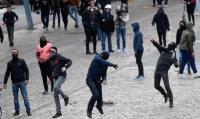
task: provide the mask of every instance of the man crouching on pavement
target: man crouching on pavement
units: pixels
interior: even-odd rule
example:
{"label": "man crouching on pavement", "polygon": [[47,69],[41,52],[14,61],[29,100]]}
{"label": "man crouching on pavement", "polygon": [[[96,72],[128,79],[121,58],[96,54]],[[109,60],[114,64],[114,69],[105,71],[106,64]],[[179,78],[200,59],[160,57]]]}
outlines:
{"label": "man crouching on pavement", "polygon": [[[65,106],[69,103],[69,99],[67,95],[60,89],[62,84],[65,82],[67,74],[66,71],[72,64],[72,61],[69,59],[68,59],[57,53],[57,48],[55,47],[51,47],[50,52],[50,62],[52,63],[53,69],[53,77],[55,80],[53,90],[54,88],[54,97],[56,108],[56,114],[51,118],[56,118],[62,116],[61,109],[60,101],[59,99],[59,95],[61,95],[64,100],[65,104]],[[53,80],[52,78],[51,80]]]}
{"label": "man crouching on pavement", "polygon": [[[169,97],[169,103],[170,101],[169,108],[172,108],[173,106],[173,96],[169,83],[168,71],[173,63],[175,67],[178,67],[178,62],[176,58],[176,51],[175,53],[176,44],[173,42],[169,43],[167,48],[163,47],[154,40],[151,40],[151,41],[156,48],[157,48],[160,53],[160,56],[157,62],[157,64],[154,76],[154,85],[157,90],[164,96],[165,102],[166,103]],[[160,86],[160,81],[162,77],[165,88],[167,92],[166,94],[165,90]]]}
{"label": "man crouching on pavement", "polygon": [[92,95],[92,96],[89,102],[87,110],[87,116],[90,118],[92,118],[92,111],[95,103],[97,100],[97,105],[96,107],[101,114],[105,114],[103,113],[102,104],[102,87],[101,83],[106,84],[107,71],[108,67],[108,66],[112,66],[116,69],[119,67],[115,64],[113,64],[107,61],[109,57],[109,52],[104,51],[104,52],[101,53],[101,55],[96,55],[94,59],[92,61],[89,68],[86,80],[86,82],[91,91]]}

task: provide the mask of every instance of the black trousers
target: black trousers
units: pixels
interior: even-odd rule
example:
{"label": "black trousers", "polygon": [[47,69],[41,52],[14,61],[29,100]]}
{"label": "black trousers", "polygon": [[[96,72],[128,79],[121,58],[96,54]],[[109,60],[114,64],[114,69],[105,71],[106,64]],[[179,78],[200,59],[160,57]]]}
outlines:
{"label": "black trousers", "polygon": [[56,16],[57,14],[58,22],[58,27],[60,27],[60,12],[61,12],[60,8],[54,8],[53,13],[53,27],[55,27],[55,24]]}
{"label": "black trousers", "polygon": [[67,5],[63,5],[61,8],[62,19],[64,24],[64,28],[67,29],[68,21],[68,19],[69,9]]}
{"label": "black trousers", "polygon": [[195,19],[194,14],[196,3],[191,3],[193,4],[187,4],[186,8],[187,8],[188,19],[190,23],[191,21],[191,19],[192,17],[193,25],[195,25]]}
{"label": "black trousers", "polygon": [[[38,62],[40,69],[42,77],[43,82],[44,90],[48,92],[48,82],[47,77],[51,78],[52,76],[52,66],[50,62],[48,61],[43,63]],[[52,90],[53,88],[54,83],[52,79],[51,88]]]}
{"label": "black trousers", "polygon": [[164,43],[164,47],[166,47],[166,31],[156,31],[158,32],[159,42],[159,43],[162,47]]}
{"label": "black trousers", "polygon": [[142,59],[143,51],[138,51],[135,55],[137,65],[138,65],[139,76],[144,76],[143,67]]}
{"label": "black trousers", "polygon": [[96,44],[97,40],[96,42],[97,32],[97,28],[91,28],[93,27],[89,28],[85,28],[86,42],[86,53],[89,52],[90,52],[89,44],[91,40],[93,43],[93,51],[95,54],[96,50]]}
{"label": "black trousers", "polygon": [[[173,102],[173,96],[169,83],[168,72],[163,72],[155,71],[154,78],[154,83],[155,89],[156,89],[164,96],[168,96],[169,97],[169,101],[172,102]],[[160,86],[161,77],[163,80],[163,81],[165,88],[167,92],[166,94],[165,90]]]}
{"label": "black trousers", "polygon": [[86,82],[88,86],[89,87],[92,94],[92,96],[88,104],[87,112],[88,110],[88,112],[92,112],[95,102],[97,101],[97,107],[102,107],[103,104],[102,99],[102,86],[100,82],[93,81],[93,79],[86,79]]}
{"label": "black trousers", "polygon": [[49,22],[49,16],[50,10],[45,10],[43,11],[42,9],[41,14],[41,19],[44,27],[47,28],[48,28]]}

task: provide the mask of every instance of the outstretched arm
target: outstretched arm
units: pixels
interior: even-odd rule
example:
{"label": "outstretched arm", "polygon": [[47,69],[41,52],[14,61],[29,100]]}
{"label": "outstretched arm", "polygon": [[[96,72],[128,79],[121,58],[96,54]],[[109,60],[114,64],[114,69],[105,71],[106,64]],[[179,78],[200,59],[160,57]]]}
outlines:
{"label": "outstretched arm", "polygon": [[163,51],[167,51],[167,49],[163,47],[153,39],[151,41],[156,48],[157,48],[160,53]]}

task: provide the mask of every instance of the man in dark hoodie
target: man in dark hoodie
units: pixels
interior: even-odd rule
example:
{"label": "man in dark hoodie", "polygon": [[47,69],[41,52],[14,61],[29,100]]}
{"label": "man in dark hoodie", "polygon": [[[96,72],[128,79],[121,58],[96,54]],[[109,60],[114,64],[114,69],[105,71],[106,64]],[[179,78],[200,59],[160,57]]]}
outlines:
{"label": "man in dark hoodie", "polygon": [[[186,21],[185,20],[181,20],[179,23],[179,27],[177,31],[176,38],[176,45],[178,46],[180,43],[181,37],[184,30],[186,30]],[[182,57],[181,52],[179,49],[179,64],[181,64]],[[187,62],[188,70],[188,74],[191,74],[189,61]]]}
{"label": "man in dark hoodie", "polygon": [[157,29],[159,40],[160,45],[163,46],[163,43],[165,48],[166,46],[166,32],[169,31],[170,31],[169,22],[167,15],[164,13],[164,11],[163,7],[159,7],[158,11],[157,12],[154,16],[152,22],[153,27],[156,23]]}
{"label": "man in dark hoodie", "polygon": [[66,58],[61,55],[57,53],[57,48],[55,47],[51,47],[50,54],[51,52],[50,59],[51,63],[53,66],[53,75],[51,80],[50,81],[50,82],[54,80],[52,79],[55,79],[54,88],[54,97],[56,108],[56,114],[51,118],[56,118],[62,116],[59,95],[62,95],[60,96],[64,99],[65,105],[66,107],[69,102],[69,99],[67,95],[60,89],[62,84],[65,82],[67,74],[66,72],[68,68],[72,65],[72,63],[71,59]]}
{"label": "man in dark hoodie", "polygon": [[[173,42],[169,43],[167,48],[163,47],[156,42],[155,40],[151,40],[151,41],[156,48],[157,48],[160,53],[160,56],[158,60],[154,76],[154,85],[157,90],[164,96],[165,102],[166,103],[169,97],[170,105],[169,103],[169,108],[172,108],[173,106],[173,96],[169,83],[168,72],[172,64],[174,64],[175,67],[178,67],[178,63],[176,57],[176,51],[175,53],[176,44]],[[167,92],[166,94],[165,90],[160,86],[160,81],[162,77],[165,88]]]}
{"label": "man in dark hoodie", "polygon": [[50,0],[39,0],[39,8],[41,11],[41,18],[43,25],[43,29],[47,29],[45,30],[48,31],[49,21],[49,16],[51,7],[51,3]]}
{"label": "man in dark hoodie", "polygon": [[14,111],[13,116],[15,116],[19,115],[20,111],[20,107],[18,97],[19,97],[18,95],[19,89],[20,89],[24,102],[24,103],[26,110],[28,116],[32,116],[31,111],[31,110],[28,98],[27,90],[26,85],[28,85],[29,81],[29,71],[26,63],[25,60],[18,57],[19,52],[18,49],[12,49],[12,60],[11,60],[8,62],[6,71],[4,79],[4,89],[8,88],[7,87],[7,83],[10,73],[11,75],[12,84],[12,88],[14,99],[14,103],[15,113]]}
{"label": "man in dark hoodie", "polygon": [[143,44],[143,35],[140,31],[140,27],[139,23],[135,22],[137,23],[134,23],[132,24],[133,30],[135,34],[134,35],[133,47],[134,49],[136,60],[136,62],[138,66],[138,72],[139,70],[138,74],[139,73],[137,77],[135,78],[138,79],[142,79],[140,80],[144,79],[144,74],[142,61],[143,49],[144,51]]}
{"label": "man in dark hoodie", "polygon": [[[45,36],[41,36],[40,39],[40,44],[37,45],[36,52],[36,58],[38,59],[38,63],[40,68],[43,81],[44,91],[43,90],[42,94],[45,95],[48,93],[48,88],[47,77],[51,78],[52,76],[52,67],[49,60],[50,56],[50,50],[52,46],[52,44],[47,41]],[[53,83],[52,81],[51,88],[51,92],[53,92]]]}
{"label": "man in dark hoodie", "polygon": [[111,63],[107,61],[105,61],[109,59],[109,52],[105,51],[100,54],[102,55],[96,55],[94,59],[92,61],[89,68],[86,80],[86,82],[88,86],[89,87],[92,94],[92,96],[89,102],[87,110],[87,116],[90,118],[92,118],[92,111],[95,103],[97,100],[97,105],[96,107],[101,114],[105,114],[103,113],[102,104],[102,87],[101,83],[106,84],[107,72],[108,66],[112,66],[116,69],[119,67],[115,64]]}

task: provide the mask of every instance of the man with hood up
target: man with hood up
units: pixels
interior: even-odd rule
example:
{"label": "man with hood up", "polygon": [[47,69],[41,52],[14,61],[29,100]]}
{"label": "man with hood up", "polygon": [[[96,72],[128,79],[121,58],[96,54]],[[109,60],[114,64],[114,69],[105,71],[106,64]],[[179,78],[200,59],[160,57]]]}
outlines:
{"label": "man with hood up", "polygon": [[[164,96],[165,102],[166,103],[169,97],[169,108],[173,108],[173,96],[169,83],[168,71],[173,63],[175,67],[178,67],[178,63],[176,57],[176,51],[175,53],[176,44],[173,42],[169,43],[167,48],[163,47],[156,42],[155,40],[151,40],[151,41],[156,48],[157,48],[160,53],[160,56],[158,60],[154,76],[154,85],[157,90]],[[162,77],[165,88],[167,92],[166,94],[165,90],[160,86],[160,81]]]}
{"label": "man with hood up", "polygon": [[[179,23],[179,27],[177,31],[176,38],[176,45],[178,46],[180,43],[181,37],[184,30],[186,30],[186,21],[185,20],[181,20]],[[180,50],[179,51],[179,64],[181,64],[182,56]],[[187,62],[188,70],[188,74],[191,74],[189,61]]]}
{"label": "man with hood up", "polygon": [[163,45],[163,43],[165,48],[166,46],[166,32],[169,31],[170,31],[169,21],[167,16],[164,12],[164,11],[163,7],[159,7],[158,11],[157,12],[153,18],[152,25],[154,26],[156,24],[158,36],[159,38],[159,42],[162,47]]}
{"label": "man with hood up", "polygon": [[186,28],[187,29],[183,31],[180,42],[180,49],[182,57],[181,63],[180,66],[179,75],[180,73],[179,77],[180,79],[184,79],[183,71],[184,71],[185,64],[186,64],[188,60],[189,62],[194,74],[194,78],[198,78],[200,76],[197,74],[197,70],[195,62],[195,55],[193,46],[195,41],[195,33],[193,29],[193,25],[192,23],[188,23]]}
{"label": "man with hood up", "polygon": [[139,23],[135,22],[137,23],[133,23],[132,25],[134,33],[135,33],[134,36],[133,46],[135,54],[136,60],[136,62],[138,66],[139,73],[137,77],[136,78],[136,79],[140,79],[140,80],[144,79],[144,74],[142,61],[143,49],[144,51],[143,44],[143,35],[140,31],[140,27]]}
{"label": "man with hood up", "polygon": [[[50,56],[50,50],[52,46],[52,44],[47,41],[45,36],[41,36],[40,39],[40,44],[37,46],[36,51],[36,56],[38,60],[38,63],[40,68],[43,81],[44,91],[41,93],[44,95],[48,93],[48,88],[47,77],[51,78],[52,76],[52,68],[51,64],[49,60]],[[51,84],[51,93],[53,90],[53,81]]]}

